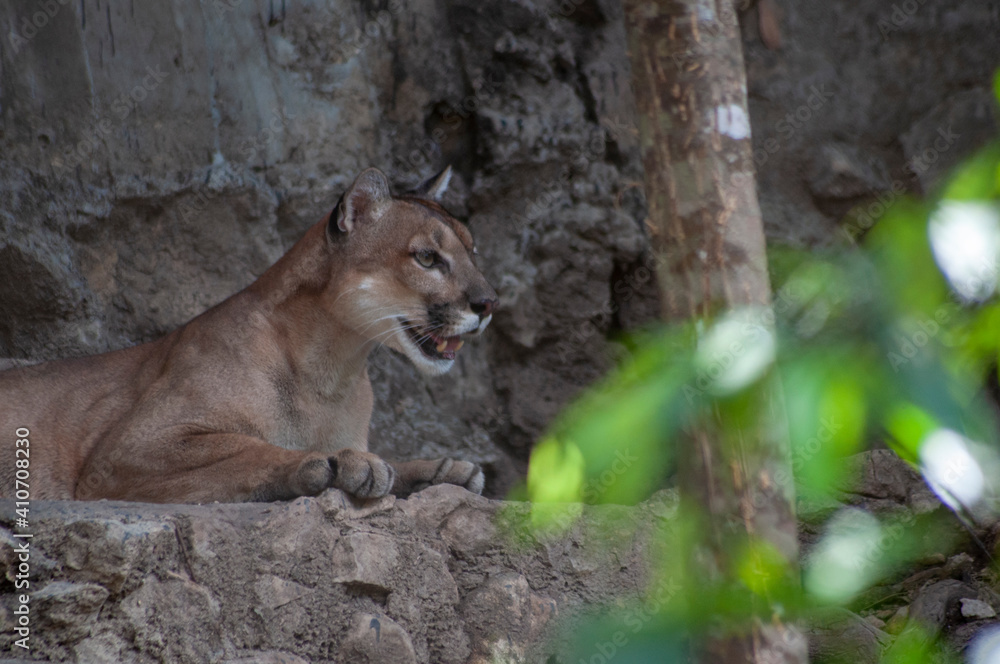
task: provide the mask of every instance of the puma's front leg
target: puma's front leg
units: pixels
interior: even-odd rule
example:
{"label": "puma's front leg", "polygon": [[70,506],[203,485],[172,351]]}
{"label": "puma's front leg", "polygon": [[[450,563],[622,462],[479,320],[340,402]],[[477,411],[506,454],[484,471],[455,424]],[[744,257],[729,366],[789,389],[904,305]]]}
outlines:
{"label": "puma's front leg", "polygon": [[159,441],[156,454],[143,454],[124,448],[101,450],[89,460],[79,478],[75,498],[84,500],[111,499],[165,503],[178,502],[247,501],[264,502],[316,495],[333,486],[360,498],[374,498],[387,495],[392,488],[396,474],[392,466],[376,455],[351,449],[342,449],[332,455],[280,448],[257,438],[238,434],[206,433]]}
{"label": "puma's front leg", "polygon": [[432,485],[445,483],[459,485],[476,494],[481,494],[484,484],[484,475],[479,465],[471,462],[444,458],[433,460],[419,460],[396,462],[392,464],[396,470],[397,477],[393,493],[400,496],[404,496]]}
{"label": "puma's front leg", "polygon": [[287,450],[250,436],[222,433],[208,433],[158,441],[153,455],[123,446],[100,450],[91,457],[81,472],[74,496],[81,500],[113,499],[164,503],[221,501],[226,502],[288,500],[305,495],[317,495],[330,486],[336,486],[337,462],[322,453]]}

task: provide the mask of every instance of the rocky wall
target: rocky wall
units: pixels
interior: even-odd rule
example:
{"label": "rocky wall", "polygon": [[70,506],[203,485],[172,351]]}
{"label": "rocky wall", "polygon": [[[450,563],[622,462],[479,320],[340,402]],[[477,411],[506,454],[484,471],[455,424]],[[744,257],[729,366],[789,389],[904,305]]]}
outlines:
{"label": "rocky wall", "polygon": [[[451,375],[427,381],[389,351],[372,358],[377,403],[372,431],[373,449],[400,458],[451,454],[482,462],[488,471],[487,493],[500,496],[522,473],[530,445],[564,404],[611,365],[621,333],[655,318],[658,306],[650,265],[620,4],[611,0],[408,0],[286,3],[275,0],[176,0],[154,3],[55,0],[39,3],[0,2],[0,353],[0,357],[42,359],[105,351],[158,337],[252,281],[334,204],[346,184],[365,166],[379,165],[402,190],[451,162],[459,172],[446,203],[476,234],[484,268],[504,303],[488,335],[466,348]],[[756,9],[743,14],[749,94],[762,207],[770,241],[813,247],[858,238],[872,222],[864,213],[906,191],[930,190],[948,166],[988,139],[997,126],[988,91],[989,75],[1000,62],[1000,10],[995,3],[816,2],[777,3],[782,47],[768,50],[758,35]],[[863,213],[839,225],[842,216],[859,204]]]}
{"label": "rocky wall", "polygon": [[[158,337],[249,283],[334,205],[346,184],[369,164],[383,168],[400,191],[450,163],[459,171],[446,205],[467,221],[477,237],[484,269],[499,291],[504,305],[488,335],[465,350],[450,376],[428,382],[387,350],[372,358],[376,403],[372,448],[394,457],[456,455],[482,462],[490,475],[489,492],[500,494],[522,473],[528,445],[569,398],[608,367],[609,335],[655,316],[655,289],[648,271],[616,291],[614,285],[642,265],[649,244],[644,234],[622,32],[617,8],[586,4],[561,17],[556,7],[522,2],[281,2],[235,0],[117,3],[87,0],[34,6],[0,2],[0,87],[0,357],[43,359],[105,351]],[[612,299],[628,298],[611,313]]]}

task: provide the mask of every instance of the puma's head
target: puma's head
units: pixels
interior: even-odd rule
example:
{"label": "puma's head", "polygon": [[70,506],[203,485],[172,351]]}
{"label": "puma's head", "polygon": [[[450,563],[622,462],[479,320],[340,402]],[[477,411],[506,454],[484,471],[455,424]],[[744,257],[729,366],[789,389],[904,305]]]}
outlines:
{"label": "puma's head", "polygon": [[362,172],[348,189],[328,219],[327,236],[337,261],[343,261],[345,278],[339,283],[337,298],[342,298],[357,334],[388,346],[407,356],[418,369],[433,376],[450,370],[463,343],[462,335],[482,333],[498,304],[498,295],[475,265],[476,250],[469,230],[438,204],[451,178],[450,166],[410,194],[392,197],[386,175],[373,167]]}

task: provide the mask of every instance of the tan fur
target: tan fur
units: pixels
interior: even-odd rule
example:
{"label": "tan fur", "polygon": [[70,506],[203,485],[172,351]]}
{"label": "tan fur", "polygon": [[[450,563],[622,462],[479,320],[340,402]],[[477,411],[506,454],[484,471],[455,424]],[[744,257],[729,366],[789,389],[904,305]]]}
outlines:
{"label": "tan fur", "polygon": [[[483,475],[474,463],[448,460],[388,463],[366,450],[373,396],[367,372],[368,353],[381,343],[406,354],[418,368],[429,374],[444,373],[451,363],[421,353],[401,326],[401,319],[418,326],[418,334],[437,324],[436,335],[452,338],[486,327],[497,296],[474,264],[474,248],[468,231],[434,202],[415,196],[392,198],[385,175],[373,168],[360,174],[332,214],[320,221],[283,257],[251,285],[158,341],[102,355],[17,368],[0,373],[0,496],[12,497],[15,489],[15,430],[30,429],[30,496],[37,499],[117,499],[162,502],[269,500],[316,494],[333,485],[363,498],[383,495],[395,486],[402,493],[438,482],[458,483],[481,492]],[[414,252],[431,249],[447,261],[447,269],[421,266]],[[448,173],[423,188],[438,197],[447,183]]]}

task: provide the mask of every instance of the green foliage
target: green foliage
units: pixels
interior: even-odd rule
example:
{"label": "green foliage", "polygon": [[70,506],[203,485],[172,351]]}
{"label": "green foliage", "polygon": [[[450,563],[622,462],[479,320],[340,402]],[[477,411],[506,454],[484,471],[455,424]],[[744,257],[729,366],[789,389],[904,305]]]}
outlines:
{"label": "green foliage", "polygon": [[[648,661],[646,649],[682,654],[684,640],[721,630],[738,634],[761,607],[779,607],[793,618],[823,605],[857,606],[873,584],[892,578],[916,559],[956,542],[956,516],[948,513],[874,515],[837,505],[836,496],[852,479],[846,459],[881,439],[919,471],[959,519],[995,507],[998,426],[983,389],[1000,365],[1000,299],[997,295],[1000,257],[1000,143],[983,149],[958,169],[935,198],[925,201],[903,198],[890,205],[860,246],[822,252],[771,251],[772,283],[776,284],[772,308],[727,311],[711,319],[651,332],[634,341],[632,357],[564,413],[532,454],[527,486],[532,528],[558,533],[571,526],[581,503],[635,503],[648,497],[676,467],[676,453],[693,454],[695,432],[707,433],[717,445],[734,445],[750,436],[787,440],[794,485],[779,471],[770,479],[779,490],[797,494],[801,512],[828,511],[823,536],[803,564],[799,587],[797,561],[788,561],[771,542],[739,533],[718,535],[731,545],[714,581],[694,576],[690,562],[709,545],[698,502],[683,500],[663,522],[660,571],[643,600],[599,620],[600,628],[582,630],[572,662],[612,648],[620,661]],[[907,630],[883,658],[883,662],[928,662],[938,646],[918,630]],[[1000,72],[994,82],[1000,100]]]}

